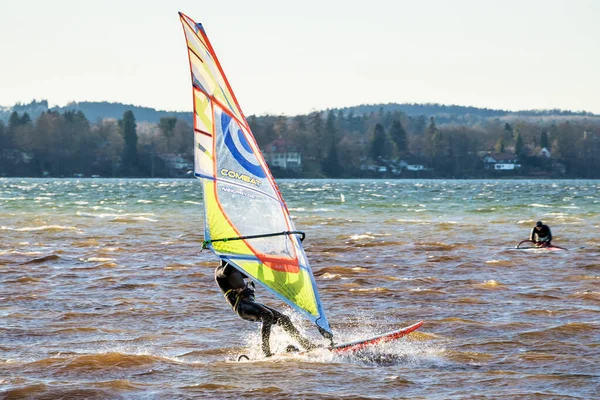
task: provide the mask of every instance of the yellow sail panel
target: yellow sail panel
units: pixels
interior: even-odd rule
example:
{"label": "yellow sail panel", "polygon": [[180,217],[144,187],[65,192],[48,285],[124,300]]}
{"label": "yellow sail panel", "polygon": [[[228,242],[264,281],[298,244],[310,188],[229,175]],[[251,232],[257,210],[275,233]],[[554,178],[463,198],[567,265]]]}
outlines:
{"label": "yellow sail panel", "polygon": [[195,129],[212,135],[213,131],[212,110],[209,98],[205,94],[198,90],[194,90],[194,125]]}
{"label": "yellow sail panel", "polygon": [[[239,233],[234,229],[223,213],[215,194],[216,190],[216,182],[208,179],[203,179],[204,197],[205,209],[207,228],[211,237],[228,238],[238,237]],[[241,240],[235,240],[231,241],[222,241],[213,243],[213,250],[222,253],[236,255],[252,255],[254,254],[245,242]]]}
{"label": "yellow sail panel", "polygon": [[314,291],[310,277],[306,270],[302,270],[296,274],[291,274],[274,270],[267,267],[262,263],[254,261],[238,260],[234,260],[235,264],[243,269],[248,275],[257,277],[260,282],[272,289],[290,302],[305,310],[314,316],[318,316],[318,308],[316,299],[314,295]]}
{"label": "yellow sail panel", "polygon": [[194,170],[196,174],[204,176],[214,176],[214,165],[213,132],[212,109],[209,98],[205,94],[198,90],[194,90],[194,151],[195,157]]}

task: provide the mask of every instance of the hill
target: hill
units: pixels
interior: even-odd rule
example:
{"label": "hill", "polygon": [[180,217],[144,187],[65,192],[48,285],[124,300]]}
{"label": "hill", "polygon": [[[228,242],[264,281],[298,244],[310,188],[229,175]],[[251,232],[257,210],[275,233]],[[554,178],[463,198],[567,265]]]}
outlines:
{"label": "hill", "polygon": [[528,110],[514,111],[454,105],[445,105],[433,103],[425,103],[421,104],[411,103],[389,103],[385,104],[367,104],[343,108],[331,109],[335,112],[342,112],[345,116],[351,113],[354,115],[361,115],[382,112],[393,112],[400,111],[409,116],[415,117],[422,115],[427,117],[434,116],[438,124],[447,124],[451,123],[467,125],[471,125],[486,120],[496,118],[510,120],[516,119],[529,120],[541,120],[556,119],[554,120],[589,118],[598,118],[600,116],[586,111],[575,111],[555,109],[547,110]]}
{"label": "hill", "polygon": [[66,111],[81,111],[90,122],[95,122],[100,119],[108,118],[121,119],[125,111],[132,110],[138,122],[144,121],[152,123],[158,123],[161,117],[176,117],[191,123],[192,119],[191,112],[168,111],[158,110],[149,107],[135,106],[136,105],[108,102],[72,102],[63,107],[48,107],[48,100],[35,101],[35,100],[27,104],[17,104],[11,107],[0,107],[0,120],[7,122],[12,112],[15,111],[20,114],[27,112],[31,118],[35,120],[42,113],[50,110],[62,113]]}
{"label": "hill", "polygon": [[[596,119],[600,116],[586,111],[554,110],[529,110],[513,111],[454,105],[444,105],[432,103],[419,104],[413,103],[388,103],[386,104],[366,104],[343,108],[331,109],[336,112],[341,112],[345,115],[361,115],[382,112],[392,112],[401,111],[409,116],[418,116],[422,115],[426,117],[435,116],[437,124],[457,124],[472,125],[482,121],[495,118],[506,119],[530,119],[543,120],[554,119],[558,120],[588,118]],[[106,118],[121,119],[125,111],[132,110],[138,122],[158,123],[162,117],[176,117],[191,124],[192,120],[191,112],[157,110],[153,108],[113,102],[72,102],[63,107],[55,107],[49,108],[47,100],[37,101],[26,104],[17,104],[11,107],[0,107],[0,120],[7,122],[11,112],[16,111],[21,114],[27,112],[33,120],[42,113],[49,110],[60,112],[75,110],[83,112],[87,119],[91,122]]]}

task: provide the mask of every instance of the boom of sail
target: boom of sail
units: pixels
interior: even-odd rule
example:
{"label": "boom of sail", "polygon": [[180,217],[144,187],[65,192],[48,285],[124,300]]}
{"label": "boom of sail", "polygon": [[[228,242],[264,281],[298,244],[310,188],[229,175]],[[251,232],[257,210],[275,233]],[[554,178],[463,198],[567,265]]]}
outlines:
{"label": "boom of sail", "polygon": [[319,327],[319,331],[326,337],[332,336],[330,327],[321,305],[313,274],[302,246],[303,233],[296,231],[284,201],[266,163],[203,27],[182,13],[179,13],[187,44],[193,91],[193,113],[195,161],[194,170],[195,176],[202,181],[205,218],[204,246],[212,250],[215,254],[255,280]]}

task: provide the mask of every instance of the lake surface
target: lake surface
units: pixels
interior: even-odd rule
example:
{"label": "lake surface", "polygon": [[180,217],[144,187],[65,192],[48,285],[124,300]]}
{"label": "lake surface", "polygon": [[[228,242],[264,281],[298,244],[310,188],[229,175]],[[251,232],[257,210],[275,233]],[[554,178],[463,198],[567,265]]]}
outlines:
{"label": "lake surface", "polygon": [[[239,319],[224,300],[212,277],[216,259],[208,250],[200,251],[204,225],[200,182],[195,180],[0,179],[0,398],[174,399],[207,398],[337,399],[440,398],[598,399],[600,384],[600,180],[447,180],[278,180],[280,188],[298,229],[306,232],[305,248],[314,272],[322,302],[338,343],[369,336],[424,320],[424,325],[409,337],[356,356],[333,355],[324,350],[306,356],[285,355],[283,349],[293,341],[275,327],[271,349],[280,354],[266,360],[260,356],[259,325]],[[524,239],[538,219],[552,227],[554,243],[570,251],[518,251],[513,247]],[[257,300],[289,314],[302,332],[316,342],[326,344],[315,328],[259,286]],[[235,362],[239,354],[248,354],[252,361]]]}

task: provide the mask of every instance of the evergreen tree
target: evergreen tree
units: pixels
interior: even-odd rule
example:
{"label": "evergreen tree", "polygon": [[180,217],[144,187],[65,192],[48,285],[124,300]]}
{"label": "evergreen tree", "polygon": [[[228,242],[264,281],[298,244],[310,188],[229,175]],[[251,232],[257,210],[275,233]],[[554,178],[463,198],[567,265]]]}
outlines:
{"label": "evergreen tree", "polygon": [[435,122],[435,119],[432,115],[430,118],[429,126],[427,127],[425,153],[429,158],[431,163],[433,164],[435,160],[442,152],[442,134],[438,129]]}
{"label": "evergreen tree", "polygon": [[549,144],[548,135],[545,129],[543,130],[542,131],[540,137],[540,146],[543,148],[549,148]]}
{"label": "evergreen tree", "polygon": [[323,120],[320,112],[313,112],[308,115],[308,135],[310,139],[307,157],[318,161],[319,162],[323,160],[324,156],[324,149],[329,148],[326,146],[324,147],[321,142],[324,135],[325,135],[324,128]]}
{"label": "evergreen tree", "polygon": [[363,127],[362,122],[362,117],[359,115],[355,115],[352,109],[350,111],[347,118],[348,122],[348,130],[351,132],[357,132],[362,131]]}
{"label": "evergreen tree", "polygon": [[427,129],[427,132],[428,136],[432,136],[436,133],[439,132],[435,123],[435,119],[432,115],[429,120],[429,125]]}
{"label": "evergreen tree", "polygon": [[21,126],[21,118],[17,112],[13,111],[10,116],[8,121],[8,125],[6,129],[5,138],[5,148],[13,148],[16,144],[15,145],[17,127]]}
{"label": "evergreen tree", "polygon": [[348,126],[348,121],[345,119],[344,114],[342,110],[339,110],[336,117],[336,120],[338,127],[339,130],[343,131],[347,130]]}
{"label": "evergreen tree", "polygon": [[419,115],[414,121],[414,134],[420,135],[424,133],[427,124],[426,121],[426,117],[423,115]]}
{"label": "evergreen tree", "polygon": [[517,133],[517,135],[515,143],[515,154],[519,156],[522,155],[523,151],[523,146],[524,148],[522,137],[520,133]]}
{"label": "evergreen tree", "polygon": [[481,161],[475,154],[478,147],[477,142],[469,137],[473,132],[463,127],[454,127],[444,131],[445,135],[448,139],[448,166],[445,168],[455,177],[461,177],[465,170],[472,170],[476,168],[476,166],[481,165]]}
{"label": "evergreen tree", "polygon": [[59,136],[61,139],[62,145],[59,152],[62,161],[59,166],[59,174],[67,176],[73,173],[84,173],[89,172],[91,165],[90,160],[94,160],[95,156],[95,148],[96,144],[92,142],[89,122],[82,111],[65,111],[60,121],[62,125]]}
{"label": "evergreen tree", "polygon": [[25,125],[31,122],[32,122],[32,120],[28,113],[26,112],[21,116],[20,121],[20,125]]}
{"label": "evergreen tree", "polygon": [[326,143],[329,142],[329,150],[322,164],[322,169],[324,173],[331,177],[337,177],[341,176],[341,168],[338,157],[337,146],[337,133],[336,118],[333,110],[330,110],[327,116],[325,127],[325,132],[327,136]]}
{"label": "evergreen tree", "polygon": [[21,119],[19,115],[16,111],[13,111],[10,116],[8,122],[8,131],[14,131],[18,125],[19,126],[21,123]]}
{"label": "evergreen tree", "polygon": [[36,174],[43,175],[49,173],[55,175],[59,174],[58,167],[62,160],[61,149],[68,144],[63,142],[61,135],[62,129],[65,124],[61,121],[65,119],[60,114],[52,112],[47,112],[40,115],[36,121],[35,128],[28,130],[21,131],[18,137],[17,143],[20,149],[24,150],[33,155],[37,169]]}
{"label": "evergreen tree", "polygon": [[346,122],[346,126],[347,130],[351,132],[355,130],[355,120],[356,118],[352,109],[350,109],[346,118],[347,124]]}
{"label": "evergreen tree", "polygon": [[164,117],[160,119],[159,124],[159,128],[161,132],[167,140],[167,153],[171,151],[171,141],[173,137],[175,127],[177,123],[177,117]]}
{"label": "evergreen tree", "polygon": [[383,115],[381,121],[384,127],[390,127],[393,121],[392,113],[390,111],[386,111]]}
{"label": "evergreen tree", "polygon": [[269,139],[266,136],[265,130],[263,124],[264,117],[262,118],[258,118],[254,115],[251,115],[247,120],[251,131],[257,142],[259,147],[266,146],[270,143]]}
{"label": "evergreen tree", "polygon": [[323,162],[322,167],[323,171],[327,176],[335,178],[341,176],[342,169],[338,158],[337,145],[332,144],[329,149],[327,156]]}
{"label": "evergreen tree", "polygon": [[404,128],[399,120],[393,120],[390,130],[390,134],[391,140],[395,143],[397,151],[400,155],[407,151],[408,147],[408,141],[406,132]]}
{"label": "evergreen tree", "polygon": [[327,140],[331,144],[335,144],[336,138],[337,129],[336,124],[336,118],[334,113],[331,109],[328,113],[325,128],[325,132],[327,136]]}
{"label": "evergreen tree", "polygon": [[135,117],[132,111],[128,110],[123,115],[123,119],[118,122],[124,139],[125,145],[124,153],[122,157],[122,160],[128,174],[133,173],[137,162],[137,144],[138,140],[137,131],[137,126]]}
{"label": "evergreen tree", "polygon": [[386,136],[385,131],[382,125],[378,123],[375,125],[373,135],[371,141],[370,152],[370,156],[375,160],[385,156],[387,151],[386,146]]}

